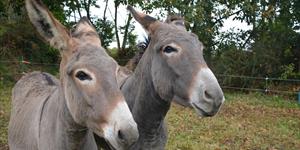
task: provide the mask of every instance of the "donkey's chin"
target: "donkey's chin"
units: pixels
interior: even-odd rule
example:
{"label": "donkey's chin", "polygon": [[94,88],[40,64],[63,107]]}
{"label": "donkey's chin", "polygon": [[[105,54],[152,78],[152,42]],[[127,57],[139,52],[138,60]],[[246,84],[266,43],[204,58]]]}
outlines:
{"label": "donkey's chin", "polygon": [[118,149],[123,150],[123,148],[119,146],[117,146],[117,147],[112,145],[108,140],[105,140],[109,147],[109,150],[120,150]]}
{"label": "donkey's chin", "polygon": [[104,136],[104,137],[109,146],[111,150],[124,150],[124,145],[121,144],[123,143],[118,142],[117,136],[105,135]]}
{"label": "donkey's chin", "polygon": [[172,100],[173,101],[177,104],[182,105],[180,106],[188,107],[192,108],[193,107],[187,98],[183,98],[179,96],[175,95]]}
{"label": "donkey's chin", "polygon": [[[106,135],[105,133],[98,132],[98,130],[94,130],[93,132],[97,135],[95,136],[98,136],[102,138],[104,138],[105,142],[106,141],[105,145],[106,143],[108,147],[109,145],[109,149],[112,150],[124,150],[124,147],[121,142],[120,144],[117,139],[117,136],[113,135],[110,131],[106,131]],[[107,134],[107,132],[110,132],[110,134]]]}
{"label": "donkey's chin", "polygon": [[211,117],[216,115],[218,111],[219,110],[214,110],[207,112],[209,111],[204,111],[206,110],[200,107],[202,106],[196,103],[191,102],[191,104],[192,106],[200,117]]}

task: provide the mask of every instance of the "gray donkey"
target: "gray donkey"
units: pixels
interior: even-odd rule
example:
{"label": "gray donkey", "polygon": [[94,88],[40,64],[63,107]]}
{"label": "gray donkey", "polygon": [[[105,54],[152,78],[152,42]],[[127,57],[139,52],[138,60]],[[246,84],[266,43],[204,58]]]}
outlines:
{"label": "gray donkey", "polygon": [[26,0],[26,6],[30,20],[45,40],[52,46],[60,50],[62,58],[60,66],[60,81],[48,73],[34,72],[23,76],[16,84],[13,90],[12,97],[12,110],[9,125],[9,146],[11,150],[69,150],[80,149],[93,150],[98,149],[92,134],[94,133],[106,140],[112,148],[120,150],[125,149],[138,139],[138,135],[137,126],[125,101],[124,97],[117,84],[117,77],[119,74],[119,66],[105,51],[101,46],[100,40],[95,30],[86,18],[82,18],[77,24],[77,26],[73,33],[69,33],[53,16],[40,0]]}
{"label": "gray donkey", "polygon": [[[177,19],[173,21],[172,19],[165,22],[161,22],[150,16],[136,11],[129,5],[128,9],[136,20],[143,26],[151,40],[147,48],[133,73],[121,84],[121,89],[129,106],[134,118],[138,125],[139,135],[138,141],[129,148],[133,150],[163,150],[167,141],[167,130],[164,121],[166,115],[170,107],[172,100],[185,106],[193,107],[200,116],[205,117],[214,116],[219,110],[225,99],[222,91],[214,75],[207,65],[203,57],[203,46],[195,34],[186,31],[183,20]],[[101,143],[98,137],[96,137],[97,143]]]}

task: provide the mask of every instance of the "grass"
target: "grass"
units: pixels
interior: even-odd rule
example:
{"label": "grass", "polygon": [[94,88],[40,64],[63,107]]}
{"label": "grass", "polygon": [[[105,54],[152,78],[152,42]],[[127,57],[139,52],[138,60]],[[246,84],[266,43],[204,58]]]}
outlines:
{"label": "grass", "polygon": [[1,79],[0,81],[0,150],[9,148],[7,146],[7,133],[9,117],[10,113],[10,109],[11,105],[10,106],[11,88],[13,86],[9,85],[5,86],[1,83]]}
{"label": "grass", "polygon": [[[171,109],[167,116],[169,135],[168,143],[166,149],[171,150],[247,150],[245,149],[254,150],[300,150],[300,105],[295,102],[297,101],[287,100],[279,96],[269,96],[255,93],[249,94],[236,93],[238,94],[227,93],[225,103],[218,115],[211,118],[199,118],[193,110],[176,105],[172,105]],[[4,86],[0,82],[0,150],[4,149],[8,149],[7,144],[7,129],[10,111],[11,85]]]}
{"label": "grass", "polygon": [[277,96],[269,96],[258,94],[226,94],[226,101],[218,115],[212,118],[198,118],[193,110],[176,105],[173,106],[168,114],[169,138],[167,146],[167,150],[199,150],[203,149],[212,150],[230,150],[243,149],[279,150],[283,149],[292,150],[300,150],[300,105],[293,101],[289,101]]}

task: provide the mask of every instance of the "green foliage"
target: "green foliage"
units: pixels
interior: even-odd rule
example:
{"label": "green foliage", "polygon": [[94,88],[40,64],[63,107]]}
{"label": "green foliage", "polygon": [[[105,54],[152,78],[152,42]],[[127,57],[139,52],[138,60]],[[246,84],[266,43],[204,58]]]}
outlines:
{"label": "green foliage", "polygon": [[42,63],[57,63],[58,61],[58,51],[51,48],[43,41],[35,31],[35,30],[32,26],[28,21],[21,21],[24,23],[12,24],[5,24],[1,25],[3,26],[5,30],[0,37],[0,42],[2,43],[6,43],[6,44],[0,47],[1,51],[0,52],[0,56],[1,60],[17,60],[22,57],[24,57],[24,60],[37,62]]}
{"label": "green foliage", "polygon": [[3,1],[0,1],[0,17],[1,19],[4,15],[5,17],[5,6]]}
{"label": "green foliage", "polygon": [[[222,13],[219,18],[228,14],[233,14],[235,20],[243,21],[252,26],[251,30],[235,32],[231,31],[224,32],[219,35],[218,41],[215,41],[215,46],[217,49],[213,50],[212,63],[212,67],[215,72],[222,74],[227,74],[253,76],[264,77],[266,76],[280,78],[278,77],[299,79],[300,66],[299,39],[300,34],[294,30],[299,24],[299,20],[294,18],[299,18],[299,13],[295,11],[291,11],[291,9],[296,10],[299,2],[293,0],[285,1],[252,1],[248,0],[244,1],[236,0],[231,0],[229,1],[219,1],[220,6],[227,9],[226,11],[218,11]],[[238,81],[232,82],[232,78],[228,78],[223,80],[238,86],[240,85],[245,86],[245,85],[252,86],[257,84],[255,81],[251,83]],[[290,68],[292,64],[294,68]]]}
{"label": "green foliage", "polygon": [[286,65],[281,66],[280,70],[281,68],[282,72],[281,70],[282,73],[280,77],[282,79],[288,79],[290,78],[295,79],[299,79],[300,77],[300,72],[295,72],[295,65],[293,64],[290,64]]}
{"label": "green foliage", "polygon": [[69,24],[66,22],[67,18],[66,20],[68,13],[67,15],[67,11],[64,10],[65,4],[63,4],[67,1],[65,0],[42,0],[49,9],[53,14],[62,24],[67,25]]}
{"label": "green foliage", "polygon": [[[58,53],[43,42],[39,37],[35,30],[32,26],[27,17],[27,13],[25,11],[24,4],[24,0],[20,0],[12,2],[13,1],[4,0],[1,4],[7,9],[3,9],[4,13],[8,16],[2,16],[3,20],[0,21],[0,42],[6,44],[1,45],[0,58],[10,60],[15,60],[23,56],[27,60],[32,60],[40,62],[46,62],[44,61],[53,62],[57,62],[57,58],[54,58]],[[43,0],[47,4],[51,4],[49,8],[53,13],[58,20],[66,20],[64,15],[63,10],[62,0],[57,0],[53,1],[49,1]]]}
{"label": "green foliage", "polygon": [[[296,0],[255,1],[251,0],[218,0],[214,1],[210,0],[198,1],[154,0],[149,1],[129,0],[125,0],[119,1],[113,1],[117,6],[130,4],[137,7],[141,7],[145,13],[149,13],[154,11],[155,9],[162,10],[157,18],[164,18],[169,14],[178,13],[185,17],[187,28],[190,31],[198,35],[199,39],[205,46],[204,52],[204,56],[209,66],[218,74],[226,74],[267,77],[294,78],[299,78],[300,66],[300,35],[299,31],[300,27],[300,3]],[[0,42],[3,43],[0,48],[0,58],[10,60],[18,60],[22,57],[27,60],[41,62],[58,63],[58,51],[52,49],[41,40],[29,23],[24,7],[24,0],[11,1],[9,0],[4,0],[0,2]],[[122,64],[135,53],[136,35],[132,32],[134,28],[130,21],[123,26],[120,26],[107,18],[108,14],[106,9],[102,18],[98,18],[90,15],[90,8],[93,7],[97,8],[106,6],[98,6],[95,0],[88,1],[86,0],[43,0],[53,14],[57,18],[65,25],[69,27],[75,23],[78,19],[79,14],[88,14],[90,20],[94,24],[101,39],[102,44],[106,49],[116,39],[115,34],[116,30],[127,38],[123,41],[119,41],[121,47],[112,55],[119,60],[125,60],[120,63]],[[238,21],[245,22],[252,28],[246,31],[240,30],[237,32],[230,30],[222,32],[220,30],[223,26],[224,21],[230,17]],[[227,84],[247,86],[256,85],[256,81],[251,82],[249,81],[234,80],[231,78],[226,78],[221,81]]]}
{"label": "green foliage", "polygon": [[113,30],[114,26],[113,28],[113,23],[111,21],[104,19],[99,19],[95,21],[94,24],[99,35],[101,40],[102,46],[105,48],[109,47],[110,44],[113,40],[114,36]]}
{"label": "green foliage", "polygon": [[[133,34],[133,32],[135,28],[136,27],[132,25],[134,24],[128,24],[128,27],[125,25],[121,27],[120,28],[122,34],[126,34],[124,33],[127,32],[127,38],[124,42],[128,43],[125,45],[128,45],[128,47],[134,47],[136,44],[137,35]],[[128,28],[127,30],[125,29]]]}
{"label": "green foliage", "polygon": [[135,47],[136,45],[136,41],[137,37],[135,34],[134,35],[132,31],[134,30],[130,31],[129,33],[128,38],[128,43],[129,47]]}
{"label": "green foliage", "polygon": [[[117,51],[117,55],[110,55],[115,58],[118,63],[123,66],[124,65],[133,57],[138,50],[136,46],[129,46],[127,49],[126,47],[124,51],[121,52],[123,52],[120,56],[120,51]],[[111,51],[114,52],[112,51],[116,51],[116,49],[112,49]]]}

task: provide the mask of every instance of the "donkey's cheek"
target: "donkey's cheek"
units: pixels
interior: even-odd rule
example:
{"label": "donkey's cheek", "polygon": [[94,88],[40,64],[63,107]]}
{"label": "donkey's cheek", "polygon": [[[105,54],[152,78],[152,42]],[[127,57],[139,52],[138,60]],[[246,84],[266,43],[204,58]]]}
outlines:
{"label": "donkey's cheek", "polygon": [[171,100],[173,96],[171,93],[172,86],[171,85],[169,80],[162,78],[158,75],[155,77],[154,78],[156,79],[153,79],[153,83],[154,89],[158,94],[160,97],[161,98],[165,100]]}

